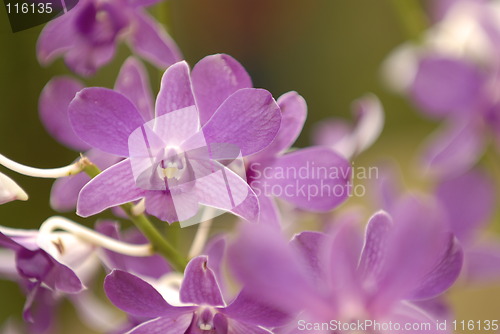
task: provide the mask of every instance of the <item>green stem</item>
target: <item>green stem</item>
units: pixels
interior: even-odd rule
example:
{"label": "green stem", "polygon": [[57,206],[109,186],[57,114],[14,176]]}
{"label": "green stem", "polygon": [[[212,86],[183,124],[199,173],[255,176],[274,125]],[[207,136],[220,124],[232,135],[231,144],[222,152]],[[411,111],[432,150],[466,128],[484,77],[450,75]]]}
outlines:
{"label": "green stem", "polygon": [[428,21],[426,16],[421,5],[418,0],[389,0],[397,15],[409,38],[415,41],[420,41],[422,36],[422,32],[428,27]]}
{"label": "green stem", "polygon": [[[164,256],[168,260],[172,267],[180,272],[183,272],[187,264],[187,260],[164,238],[149,219],[143,214],[137,215],[133,214],[132,210],[134,206],[132,203],[127,203],[120,206],[126,213],[129,218],[135,225],[148,239],[153,247],[154,251]],[[84,168],[85,173],[93,178],[102,173],[96,165],[89,163]]]}
{"label": "green stem", "polygon": [[120,206],[126,213],[129,218],[136,226],[149,240],[153,246],[154,250],[164,256],[177,271],[183,272],[187,264],[187,260],[165,239],[148,218],[144,214],[136,215],[132,214],[133,204],[131,203],[127,203]]}

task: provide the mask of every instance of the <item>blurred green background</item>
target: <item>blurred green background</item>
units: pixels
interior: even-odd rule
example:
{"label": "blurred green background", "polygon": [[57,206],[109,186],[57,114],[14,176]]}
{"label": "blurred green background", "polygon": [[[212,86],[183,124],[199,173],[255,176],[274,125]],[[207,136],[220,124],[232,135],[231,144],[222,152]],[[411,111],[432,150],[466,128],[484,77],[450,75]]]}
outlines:
{"label": "blurred green background", "polygon": [[[309,108],[308,120],[297,146],[309,145],[313,124],[327,117],[343,117],[350,119],[350,102],[368,92],[373,92],[379,96],[386,111],[386,125],[382,136],[370,150],[356,159],[356,165],[372,166],[388,156],[399,162],[409,183],[419,186],[412,171],[412,164],[420,143],[437,125],[418,116],[404,99],[389,92],[381,82],[379,68],[384,58],[393,48],[408,39],[390,0],[171,0],[165,4],[151,8],[151,12],[166,25],[189,63],[193,65],[206,55],[223,52],[232,55],[244,65],[252,76],[255,86],[268,89],[276,98],[289,90],[295,90],[305,97]],[[63,147],[47,134],[39,120],[37,106],[39,94],[49,79],[56,75],[72,75],[60,60],[47,68],[42,68],[36,60],[35,47],[41,27],[13,34],[10,30],[4,6],[0,8],[0,152],[16,161],[38,167],[57,167],[67,164],[76,158],[78,154]],[[52,181],[23,177],[1,169],[16,180],[30,195],[30,202],[15,202],[0,206],[0,225],[25,228],[37,226],[55,212],[50,209],[48,198]],[[458,320],[500,319],[500,286],[490,286],[481,289],[457,288],[449,296],[456,306]],[[14,283],[2,281],[0,285],[0,324],[12,314],[19,318],[24,300]],[[112,87],[120,66],[130,52],[123,44],[113,63],[101,69],[95,77],[83,81],[90,86],[94,85]],[[78,333],[73,317],[67,315],[60,333]],[[157,93],[160,73],[148,65],[154,89]],[[82,219],[70,214],[72,218],[91,226],[95,219]]]}

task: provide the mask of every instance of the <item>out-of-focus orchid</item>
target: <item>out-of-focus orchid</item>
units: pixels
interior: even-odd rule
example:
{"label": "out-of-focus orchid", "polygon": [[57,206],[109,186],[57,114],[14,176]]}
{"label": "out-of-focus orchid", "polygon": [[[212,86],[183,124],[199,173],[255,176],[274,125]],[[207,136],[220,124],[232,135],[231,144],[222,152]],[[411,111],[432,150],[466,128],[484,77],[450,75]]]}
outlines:
{"label": "out-of-focus orchid", "polygon": [[368,148],[377,140],[382,131],[384,124],[384,113],[383,108],[378,98],[375,95],[371,94],[354,101],[352,108],[355,120],[355,124],[351,125],[343,120],[337,119],[330,119],[324,120],[316,126],[313,135],[313,144],[329,147],[348,159],[355,157]]}
{"label": "out-of-focus orchid", "polygon": [[396,49],[386,62],[383,68],[384,75],[391,86],[396,90],[408,94],[421,112],[427,116],[445,120],[445,125],[425,144],[423,158],[425,167],[431,172],[440,176],[461,174],[473,166],[482,155],[490,139],[499,147],[500,139],[500,114],[498,90],[499,66],[498,58],[499,54],[498,41],[500,41],[500,7],[496,1],[454,1],[448,5],[442,20],[436,23],[426,34],[422,45],[406,44]]}
{"label": "out-of-focus orchid", "polygon": [[102,66],[111,61],[115,54],[119,40],[125,40],[134,52],[162,69],[182,59],[176,45],[160,24],[150,17],[143,8],[157,1],[115,0],[110,1],[94,0],[83,0],[65,14],[48,23],[40,35],[37,46],[38,60],[45,65],[51,63],[56,57],[63,56],[67,65],[75,72],[84,76],[92,75]]}
{"label": "out-of-focus orchid", "polygon": [[[58,141],[68,147],[77,151],[84,152],[86,157],[99,168],[103,170],[120,161],[121,157],[97,149],[93,149],[75,134],[69,122],[68,113],[68,106],[77,93],[84,88],[83,84],[74,79],[66,77],[57,77],[48,82],[41,94],[39,102],[40,117],[47,131]],[[126,60],[121,69],[115,84],[115,90],[126,96],[136,107],[145,119],[150,120],[153,114],[153,101],[146,71],[142,64],[134,58],[130,57]],[[51,194],[50,205],[56,210],[61,212],[75,210],[78,194],[83,186],[90,181],[90,177],[84,173],[59,179],[54,182]]]}
{"label": "out-of-focus orchid", "polygon": [[186,269],[179,293],[179,300],[176,304],[162,294],[161,286],[153,286],[133,275],[123,271],[115,270],[105,279],[105,290],[108,297],[116,306],[128,313],[133,315],[152,319],[143,323],[130,331],[129,334],[150,334],[154,333],[177,334],[192,334],[206,332],[236,334],[263,334],[271,332],[263,327],[274,327],[284,325],[289,319],[288,315],[257,300],[254,296],[243,291],[227,306],[221,294],[214,272],[208,265],[208,257],[200,256],[191,260]]}
{"label": "out-of-focus orchid", "polygon": [[269,224],[280,224],[280,215],[273,197],[277,197],[291,203],[296,207],[309,211],[324,212],[331,210],[343,202],[349,195],[348,183],[351,173],[349,162],[332,149],[325,147],[314,147],[288,152],[300,133],[306,118],[307,108],[305,100],[295,92],[289,92],[280,97],[277,101],[282,113],[282,120],[280,129],[272,144],[262,151],[246,159],[247,173],[247,178],[250,185],[254,190],[259,199],[260,209],[260,220]]}
{"label": "out-of-focus orchid", "polygon": [[26,201],[28,198],[28,196],[24,190],[14,181],[3,173],[0,173],[0,205],[14,200],[19,200]]}
{"label": "out-of-focus orchid", "polygon": [[[74,294],[80,292],[85,288],[76,270],[92,270],[87,265],[92,263],[92,247],[80,241],[72,235],[58,233],[50,235],[44,235],[35,230],[15,230],[2,227],[0,231],[1,246],[11,250],[15,253],[15,267],[21,279],[20,283],[26,288],[28,294],[24,310],[24,319],[29,322],[35,322],[37,327],[43,330],[50,325],[50,313],[49,309],[53,309],[54,302],[50,295],[49,290],[55,293],[69,293]],[[51,308],[47,303],[52,304]]]}
{"label": "out-of-focus orchid", "polygon": [[391,216],[384,212],[377,213],[369,221],[364,239],[359,233],[358,226],[350,223],[336,225],[331,237],[318,232],[304,232],[296,236],[288,245],[277,232],[270,230],[257,230],[248,225],[229,250],[231,267],[239,280],[244,283],[248,292],[258,294],[264,301],[290,312],[303,312],[298,318],[321,322],[335,319],[345,322],[368,319],[402,324],[409,323],[434,322],[430,314],[412,302],[437,296],[445,291],[454,283],[460,272],[462,264],[462,249],[435,207],[418,198],[410,197],[402,200]]}
{"label": "out-of-focus orchid", "polygon": [[496,280],[500,278],[500,240],[486,233],[486,227],[493,216],[497,199],[495,192],[494,183],[490,176],[477,168],[466,173],[438,183],[435,193],[436,200],[441,203],[449,217],[452,228],[464,247],[465,265],[463,275],[468,283],[482,283]]}
{"label": "out-of-focus orchid", "polygon": [[[495,209],[496,198],[494,182],[486,172],[478,168],[474,168],[468,172],[439,181],[432,193],[432,197],[436,204],[440,206],[443,212],[447,217],[451,229],[461,243],[464,254],[464,266],[462,275],[468,283],[474,284],[497,280],[500,276],[500,240],[487,233],[487,226],[490,222]],[[397,201],[407,190],[395,176],[397,174],[394,170],[390,173],[382,172],[383,176],[377,181],[377,190],[375,195],[378,200],[378,205],[382,205],[384,209],[390,212],[395,209]]]}
{"label": "out-of-focus orchid", "polygon": [[[0,227],[0,245],[11,252],[12,257],[6,252],[4,260],[9,259],[2,269],[2,275],[18,281],[27,292],[27,298],[24,310],[24,316],[25,320],[34,324],[38,331],[42,332],[49,326],[53,310],[57,304],[57,299],[66,294],[72,295],[81,294],[85,288],[84,284],[92,279],[99,265],[98,246],[128,255],[133,255],[141,257],[151,255],[152,250],[150,245],[131,245],[109,238],[61,217],[53,217],[48,219],[41,225],[40,230],[24,230],[5,227]],[[81,297],[90,302],[90,296],[84,295]],[[74,297],[75,305],[79,301],[78,297]]]}
{"label": "out-of-focus orchid", "polygon": [[127,159],[109,168],[88,183],[80,192],[77,209],[80,215],[89,216],[116,205],[144,198],[146,212],[168,222],[183,221],[196,217],[204,206],[230,211],[249,220],[258,219],[258,203],[253,192],[244,179],[225,165],[262,150],[272,142],[278,131],[281,119],[280,109],[269,92],[262,89],[244,88],[249,79],[239,63],[227,55],[215,55],[204,58],[194,67],[192,75],[186,62],[180,62],[170,67],[163,76],[161,88],[156,101],[155,118],[149,122],[123,94],[104,88],[87,88],[78,93],[71,103],[69,109],[69,118],[75,132],[80,138],[95,148]]}

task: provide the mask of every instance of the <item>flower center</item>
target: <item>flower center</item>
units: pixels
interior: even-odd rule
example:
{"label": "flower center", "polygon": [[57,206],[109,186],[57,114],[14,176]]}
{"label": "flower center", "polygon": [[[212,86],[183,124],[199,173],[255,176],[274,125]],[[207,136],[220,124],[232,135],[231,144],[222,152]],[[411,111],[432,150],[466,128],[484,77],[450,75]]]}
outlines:
{"label": "flower center", "polygon": [[182,176],[186,168],[186,159],[183,151],[178,147],[170,146],[163,149],[162,159],[159,164],[159,176],[168,180],[172,179],[179,180]]}
{"label": "flower center", "polygon": [[198,328],[203,331],[210,331],[214,329],[214,325],[213,320],[215,314],[215,310],[214,310],[210,307],[205,307],[199,310],[199,316],[197,322]]}

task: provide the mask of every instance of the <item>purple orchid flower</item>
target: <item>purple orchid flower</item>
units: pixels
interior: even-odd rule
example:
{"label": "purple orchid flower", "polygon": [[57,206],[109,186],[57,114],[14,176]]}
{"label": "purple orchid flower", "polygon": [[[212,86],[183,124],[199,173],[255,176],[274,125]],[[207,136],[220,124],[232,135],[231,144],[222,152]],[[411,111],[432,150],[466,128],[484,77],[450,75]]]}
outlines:
{"label": "purple orchid flower", "polygon": [[236,214],[248,220],[257,220],[259,211],[258,203],[252,190],[243,178],[228,167],[230,163],[262,150],[272,142],[278,131],[281,119],[280,109],[269,92],[262,89],[245,88],[249,83],[248,76],[239,63],[227,55],[215,55],[204,58],[196,65],[191,75],[186,62],[175,63],[165,72],[156,102],[155,118],[151,120],[144,118],[134,105],[123,94],[104,88],[87,88],[78,93],[71,103],[69,109],[69,118],[75,132],[82,140],[97,149],[126,158],[125,160],[109,168],[88,183],[79,194],[77,209],[78,214],[86,217],[120,204],[145,198],[146,212],[170,223],[196,218],[202,207],[212,207]]}
{"label": "purple orchid flower", "polygon": [[256,300],[255,296],[242,291],[231,304],[226,305],[223,299],[214,273],[208,266],[208,257],[200,256],[191,260],[186,269],[179,293],[181,305],[189,306],[174,306],[164,299],[159,290],[137,277],[124,271],[116,270],[106,277],[104,285],[107,296],[117,307],[130,314],[151,319],[133,329],[127,333],[134,334],[146,333],[179,334],[190,334],[210,332],[215,333],[240,334],[262,334],[271,332],[263,327],[273,327],[285,324],[289,319],[286,313],[280,311]]}
{"label": "purple orchid flower", "polygon": [[475,165],[484,152],[491,138],[498,149],[500,142],[500,110],[496,92],[498,88],[498,64],[500,33],[497,4],[490,1],[455,1],[447,5],[446,15],[429,30],[422,46],[405,45],[397,49],[388,59],[385,66],[385,71],[392,86],[410,97],[421,113],[428,117],[444,120],[444,124],[424,146],[423,162],[427,170],[441,177],[445,175],[455,176],[463,173]]}
{"label": "purple orchid flower", "polygon": [[[412,197],[402,200],[391,217],[386,212],[379,212],[370,219],[363,239],[356,225],[349,223],[337,224],[331,237],[319,232],[302,232],[288,244],[277,231],[256,229],[246,225],[242,234],[229,249],[230,265],[237,277],[245,286],[246,290],[259,296],[265,302],[292,313],[302,312],[299,318],[322,322],[334,319],[346,322],[369,319],[382,322],[407,323],[434,322],[429,313],[417,306],[413,301],[430,299],[446,291],[458,277],[462,266],[462,250],[436,208]],[[296,328],[284,328],[282,332],[287,333],[301,332]]]}
{"label": "purple orchid flower", "polygon": [[[69,122],[68,107],[71,101],[84,86],[79,81],[65,77],[58,77],[48,82],[41,94],[39,102],[40,117],[47,131],[58,141],[68,147],[77,151],[84,152],[86,157],[99,168],[103,170],[119,162],[121,157],[92,148],[80,139],[74,132]],[[115,84],[115,90],[125,95],[137,108],[144,118],[150,120],[153,116],[153,101],[146,71],[143,65],[133,57],[129,57],[122,66]],[[76,175],[58,179],[54,182],[51,194],[50,203],[52,208],[61,212],[75,210],[80,189],[91,180],[84,172]]]}
{"label": "purple orchid flower", "polygon": [[0,173],[0,204],[4,204],[11,201],[16,200],[21,200],[26,201],[28,198],[28,196],[24,190],[14,181],[3,173]]}
{"label": "purple orchid flower", "polygon": [[67,65],[75,72],[85,77],[94,74],[97,69],[111,61],[114,56],[119,40],[125,40],[134,52],[161,68],[165,68],[182,59],[179,51],[175,43],[161,26],[145,12],[143,8],[158,1],[138,0],[115,0],[111,1],[93,0],[82,0],[72,9],[60,17],[48,23],[40,35],[37,46],[37,54],[40,63],[45,65],[50,63],[56,58],[62,55]]}
{"label": "purple orchid flower", "polygon": [[92,255],[94,251],[93,247],[79,240],[75,237],[65,232],[41,233],[36,230],[22,230],[0,227],[0,246],[9,250],[15,255],[14,260],[11,264],[17,273],[17,279],[28,295],[24,308],[24,318],[28,323],[33,323],[33,327],[36,332],[44,332],[50,325],[53,311],[56,305],[55,294],[77,294],[82,292],[85,288],[82,282],[93,273],[93,269],[97,263]]}
{"label": "purple orchid flower", "polygon": [[[248,182],[258,197],[261,211],[260,220],[267,223],[277,225],[280,221],[280,216],[277,206],[273,197],[277,197],[291,203],[296,207],[310,211],[323,212],[329,211],[341,204],[348,196],[348,181],[350,177],[350,163],[334,151],[326,147],[314,147],[302,149],[287,153],[301,132],[306,118],[307,108],[305,100],[295,92],[289,92],[280,97],[277,102],[282,112],[282,120],[280,129],[273,143],[262,151],[246,159]],[[329,171],[321,173],[316,171]]]}
{"label": "purple orchid flower", "polygon": [[[465,173],[438,181],[432,195],[435,202],[440,205],[450,224],[451,229],[461,243],[464,254],[464,267],[461,274],[469,284],[474,284],[494,281],[500,279],[500,240],[487,235],[485,232],[494,212],[496,199],[494,183],[489,174],[477,167]],[[376,194],[378,204],[391,213],[395,207],[398,199],[407,191],[400,180],[394,176],[398,174],[395,168],[391,165],[391,173],[382,171],[382,176],[375,185],[377,189]]]}

